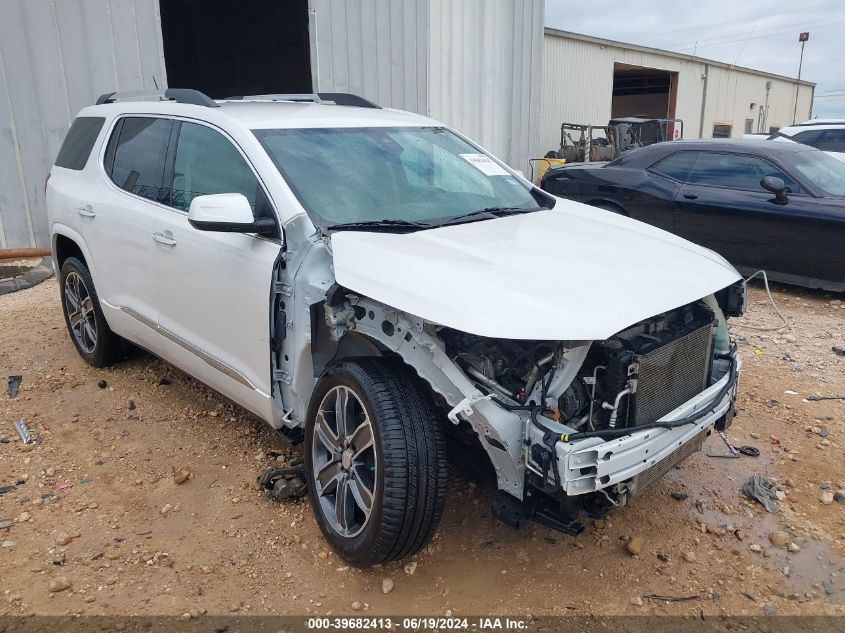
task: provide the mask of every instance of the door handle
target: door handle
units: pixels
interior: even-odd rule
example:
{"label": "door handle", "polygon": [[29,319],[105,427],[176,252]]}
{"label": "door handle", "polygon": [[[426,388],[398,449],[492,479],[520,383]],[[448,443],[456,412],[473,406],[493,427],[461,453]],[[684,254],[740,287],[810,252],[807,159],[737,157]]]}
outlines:
{"label": "door handle", "polygon": [[152,237],[154,241],[160,244],[168,246],[174,246],[178,243],[172,236],[168,230],[165,234],[160,232],[153,233]]}
{"label": "door handle", "polygon": [[78,215],[83,217],[94,218],[96,214],[90,204],[85,206],[79,207],[75,209]]}
{"label": "door handle", "polygon": [[687,199],[688,200],[693,200],[698,199],[698,195],[694,194],[683,194],[683,198]]}

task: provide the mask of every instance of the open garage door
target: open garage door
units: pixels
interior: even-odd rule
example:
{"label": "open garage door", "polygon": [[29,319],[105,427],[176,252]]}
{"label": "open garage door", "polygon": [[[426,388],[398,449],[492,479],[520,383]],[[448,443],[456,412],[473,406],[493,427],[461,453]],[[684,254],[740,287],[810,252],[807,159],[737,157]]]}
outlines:
{"label": "open garage door", "polygon": [[160,0],[164,54],[169,87],[197,89],[214,98],[249,94],[312,93],[308,28],[308,0],[239,0]]}
{"label": "open garage door", "polygon": [[650,118],[674,118],[677,87],[677,73],[617,63],[614,68],[612,111],[612,118],[631,116],[638,116]]}

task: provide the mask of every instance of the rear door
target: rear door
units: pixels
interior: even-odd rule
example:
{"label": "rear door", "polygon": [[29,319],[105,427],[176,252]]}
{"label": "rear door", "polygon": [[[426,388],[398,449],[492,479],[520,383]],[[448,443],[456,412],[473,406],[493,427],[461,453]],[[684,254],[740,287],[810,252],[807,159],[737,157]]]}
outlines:
{"label": "rear door", "polygon": [[[781,169],[762,157],[724,152],[699,152],[696,162],[676,197],[676,232],[687,239],[712,249],[725,257],[735,266],[758,269],[805,277],[813,277],[817,235],[813,218],[818,214],[818,202]],[[789,202],[784,205],[777,203],[773,194],[762,188],[760,181],[765,176],[774,176],[782,179],[788,188]]]}
{"label": "rear door", "polygon": [[221,193],[242,193],[249,200],[256,217],[270,217],[278,221],[265,190],[252,167],[235,143],[221,131],[204,124],[181,121],[176,123],[170,151],[167,181],[172,183],[166,210],[157,213],[151,236],[155,251],[153,267],[160,281],[156,292],[160,330],[175,344],[170,351],[174,361],[208,384],[267,419],[271,417],[270,322],[271,273],[281,249],[281,240],[248,234],[201,231],[190,226],[187,213],[193,199],[198,195]]}
{"label": "rear door", "polygon": [[99,296],[112,326],[119,333],[149,347],[156,352],[159,348],[155,328],[158,316],[155,293],[156,279],[150,266],[155,253],[150,237],[155,214],[164,208],[161,203],[162,180],[167,148],[174,121],[165,117],[143,116],[125,116],[115,121],[102,157],[100,182],[92,187],[92,197],[80,214],[80,230],[95,262],[97,275],[95,281]]}

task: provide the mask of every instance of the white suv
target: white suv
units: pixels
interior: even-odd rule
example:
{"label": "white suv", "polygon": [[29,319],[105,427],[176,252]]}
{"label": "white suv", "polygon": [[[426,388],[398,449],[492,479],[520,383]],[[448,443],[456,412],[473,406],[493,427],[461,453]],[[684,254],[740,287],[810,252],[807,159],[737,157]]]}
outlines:
{"label": "white suv", "polygon": [[845,162],[845,119],[815,119],[806,122],[782,128],[770,136],[767,140],[792,141],[804,144],[821,150],[840,161]]}
{"label": "white suv", "polygon": [[216,101],[192,90],[169,90],[158,96],[105,95],[77,116],[49,176],[47,195],[53,251],[68,329],[80,356],[98,368],[118,360],[124,338],[166,359],[264,419],[293,441],[304,440],[305,476],[316,519],[329,543],[352,565],[370,565],[408,556],[421,548],[438,526],[446,491],[446,435],[472,439],[489,459],[499,484],[493,513],[514,527],[531,518],[572,534],[580,532],[579,512],[596,516],[626,502],[696,449],[713,429],[730,424],[740,363],[724,319],[742,313],[746,292],[738,272],[715,253],[645,224],[546,194],[463,136],[436,121],[406,112],[382,109],[354,95],[272,95]]}

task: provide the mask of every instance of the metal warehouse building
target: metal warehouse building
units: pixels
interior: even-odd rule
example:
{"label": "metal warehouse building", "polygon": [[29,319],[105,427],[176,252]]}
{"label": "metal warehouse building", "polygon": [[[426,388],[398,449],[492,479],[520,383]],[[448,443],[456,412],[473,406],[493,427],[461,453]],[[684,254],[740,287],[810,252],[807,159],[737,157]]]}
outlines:
{"label": "metal warehouse building", "polygon": [[769,132],[793,123],[796,93],[798,87],[796,121],[809,120],[815,83],[802,81],[799,87],[795,79],[692,56],[546,28],[544,39],[543,93],[540,146],[542,152],[559,147],[561,122],[604,125],[613,117],[644,115],[659,118],[681,118],[684,122],[684,138],[740,137],[745,133]]}
{"label": "metal warehouse building", "polygon": [[543,0],[347,0],[3,0],[0,4],[0,248],[50,245],[44,196],[45,178],[74,115],[103,93],[174,87],[199,89],[214,98],[246,94],[348,92],[362,95],[383,106],[415,111],[443,121],[470,136],[512,165],[526,165],[539,133],[542,61]]}
{"label": "metal warehouse building", "polygon": [[[0,249],[49,245],[49,230],[44,199],[45,179],[74,115],[104,92],[162,89],[168,87],[199,89],[214,98],[248,94],[342,92],[357,93],[383,106],[411,110],[441,120],[470,137],[518,169],[528,170],[528,160],[558,146],[561,122],[605,124],[612,114],[674,115],[685,120],[685,136],[741,135],[749,121],[753,131],[791,123],[795,84],[793,80],[697,58],[544,29],[544,0],[97,0],[1,0],[0,5]],[[801,83],[798,119],[807,118],[814,84]]]}

